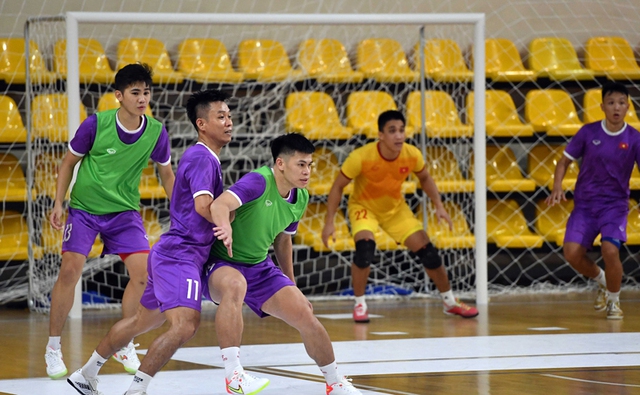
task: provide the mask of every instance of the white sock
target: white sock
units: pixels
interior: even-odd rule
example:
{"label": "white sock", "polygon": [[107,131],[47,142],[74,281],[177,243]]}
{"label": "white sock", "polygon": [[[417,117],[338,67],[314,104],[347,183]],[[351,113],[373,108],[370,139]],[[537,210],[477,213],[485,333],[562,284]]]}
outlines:
{"label": "white sock", "polygon": [[104,364],[108,359],[100,356],[95,350],[92,355],[85,365],[82,368],[82,373],[85,377],[92,378],[96,377],[98,375],[99,371]]}
{"label": "white sock", "polygon": [[239,359],[240,348],[238,347],[229,347],[221,349],[222,357],[225,368],[225,373],[227,378],[232,378],[232,377],[236,371],[240,372],[244,371]]}
{"label": "white sock", "polygon": [[453,294],[451,290],[445,292],[441,292],[440,294],[445,305],[449,307],[453,306],[457,303]]}
{"label": "white sock", "polygon": [[614,292],[616,293],[610,292],[608,292],[607,300],[610,302],[619,302],[619,298],[620,292]]}
{"label": "white sock", "polygon": [[59,336],[50,336],[48,342],[47,347],[52,349],[55,350],[60,350],[61,346],[61,337]]}
{"label": "white sock", "polygon": [[320,369],[324,376],[327,384],[330,385],[334,384],[340,381],[340,377],[338,371],[337,363],[335,361],[330,364],[325,366],[320,367]]}
{"label": "white sock", "polygon": [[355,304],[356,306],[360,304],[361,304],[366,308],[367,306],[364,295],[360,296],[355,296]]}
{"label": "white sock", "polygon": [[152,378],[152,377],[143,372],[138,370],[134,377],[131,385],[125,394],[125,395],[132,394],[137,392],[146,393],[147,388]]}
{"label": "white sock", "polygon": [[600,286],[606,288],[606,279],[604,270],[600,269],[600,271],[599,273],[594,279]]}

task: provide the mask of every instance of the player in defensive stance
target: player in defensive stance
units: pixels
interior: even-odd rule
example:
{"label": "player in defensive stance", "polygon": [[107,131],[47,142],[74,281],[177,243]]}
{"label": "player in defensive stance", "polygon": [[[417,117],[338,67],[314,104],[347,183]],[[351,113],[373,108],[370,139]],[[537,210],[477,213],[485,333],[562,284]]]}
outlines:
{"label": "player in defensive stance", "polygon": [[[45,354],[47,375],[55,380],[68,374],[62,356],[60,338],[65,322],[73,304],[75,286],[82,274],[82,269],[96,237],[99,232],[105,245],[102,254],[118,254],[127,268],[130,278],[122,299],[122,317],[133,317],[145,287],[147,278],[146,266],[149,244],[139,211],[140,199],[139,186],[141,174],[151,159],[157,163],[163,187],[170,200],[174,182],[168,133],[162,123],[144,114],[149,102],[151,93],[152,71],[147,65],[129,64],[118,71],[115,77],[115,94],[121,108],[100,112],[87,118],[79,127],[59,167],[54,206],[50,216],[50,223],[54,229],[62,230],[63,202],[72,178],[74,166],[81,161],[74,186],[71,191],[67,220],[63,230],[62,261],[59,274],[51,294],[49,338]],[[140,365],[131,337],[123,348],[114,351],[113,356],[129,373],[134,374]]]}
{"label": "player in defensive stance", "polygon": [[[242,309],[243,301],[260,317],[271,315],[284,321],[299,331],[308,354],[316,362],[326,379],[326,393],[332,395],[361,394],[346,377],[339,375],[329,334],[313,313],[311,304],[295,285],[293,268],[291,235],[297,230],[298,223],[306,209],[309,197],[306,188],[311,173],[312,157],[315,147],[304,136],[297,134],[288,134],[276,138],[271,145],[274,167],[264,166],[244,176],[212,203],[217,241],[213,245],[210,255],[206,295],[219,305],[216,314],[216,332],[225,367],[227,392],[231,394],[256,394],[269,385],[269,380],[254,377],[245,372],[239,360],[239,350],[243,330]],[[267,252],[272,244],[280,268],[276,267]],[[235,218],[231,224],[228,215],[235,211]]]}
{"label": "player in defensive stance", "polygon": [[[572,161],[582,158],[574,194],[574,208],[567,222],[563,248],[564,256],[573,268],[583,275],[594,280],[599,284],[594,306],[597,311],[606,310],[607,318],[618,320],[623,318],[619,300],[623,269],[619,254],[620,247],[626,240],[626,231],[630,192],[629,181],[635,163],[640,164],[640,133],[624,121],[629,107],[628,91],[624,85],[617,83],[608,83],[602,87],[602,102],[601,107],[605,115],[605,120],[584,125],[571,140],[565,148],[564,155],[557,163],[554,175],[554,183],[552,191],[546,202],[551,206],[567,199],[561,185],[567,169]],[[591,249],[597,234],[601,234],[601,251],[605,267],[604,272],[585,254]]]}
{"label": "player in defensive stance", "polygon": [[200,320],[202,286],[201,281],[203,268],[215,238],[212,228],[211,202],[223,192],[222,172],[218,156],[223,146],[230,142],[233,123],[224,93],[214,90],[195,92],[187,101],[187,113],[198,134],[198,142],[186,150],[179,162],[170,208],[171,225],[169,231],[161,235],[160,239],[153,247],[149,256],[147,285],[135,315],[117,322],[102,340],[86,364],[68,378],[67,382],[83,395],[101,395],[97,388],[97,375],[107,357],[133,337],[158,327],[168,320],[169,329],[154,340],[140,366],[126,395],[144,395],[152,378],[170,359],[177,349],[196,333]]}
{"label": "player in defensive stance", "polygon": [[437,217],[452,226],[452,222],[442,203],[435,183],[428,171],[421,153],[415,146],[405,143],[405,119],[400,111],[391,110],[381,113],[378,119],[379,139],[355,150],[347,157],[328,195],[327,208],[322,236],[323,242],[327,248],[335,230],[334,219],[345,187],[353,180],[356,184],[348,202],[348,215],[356,248],[354,261],[351,266],[351,270],[355,301],[353,316],[354,322],[369,322],[368,310],[364,295],[376,247],[374,235],[379,226],[397,242],[406,246],[423,265],[427,274],[435,284],[443,300],[445,313],[470,318],[478,315],[477,309],[466,305],[453,296],[447,274],[436,248],[431,242],[420,221],[415,217],[401,193],[401,185],[413,171],[418,178],[423,190],[434,204]]}

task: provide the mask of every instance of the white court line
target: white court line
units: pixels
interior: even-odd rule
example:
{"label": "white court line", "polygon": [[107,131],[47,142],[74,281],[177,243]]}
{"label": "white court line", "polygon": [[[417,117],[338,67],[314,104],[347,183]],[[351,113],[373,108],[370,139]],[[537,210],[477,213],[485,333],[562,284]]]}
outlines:
{"label": "white court line", "polygon": [[[333,320],[352,320],[354,316],[350,313],[341,313],[339,314],[316,314],[316,317],[321,318]],[[374,314],[369,314],[369,318],[382,318],[385,316]]]}
{"label": "white court line", "polygon": [[532,328],[528,328],[528,330],[535,331],[561,331],[568,330],[568,328],[558,327],[530,327]]}
{"label": "white court line", "polygon": [[391,331],[387,332],[370,332],[370,334],[377,335],[385,336],[396,335],[408,335],[408,333],[407,332],[395,331]]}
{"label": "white court line", "polygon": [[561,376],[550,374],[541,374],[542,376],[561,379],[580,382],[597,384],[614,386],[629,387],[640,388],[640,385],[628,384],[618,383],[606,382],[591,380],[581,379],[563,376]]}

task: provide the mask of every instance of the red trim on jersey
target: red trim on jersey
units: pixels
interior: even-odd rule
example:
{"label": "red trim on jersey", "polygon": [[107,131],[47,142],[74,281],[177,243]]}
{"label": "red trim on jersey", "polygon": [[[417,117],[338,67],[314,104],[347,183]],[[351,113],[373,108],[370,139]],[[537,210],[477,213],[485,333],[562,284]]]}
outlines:
{"label": "red trim on jersey", "polygon": [[349,180],[351,181],[352,179],[344,174],[341,169],[340,172],[340,173]]}
{"label": "red trim on jersey", "polygon": [[401,154],[400,152],[396,157],[392,159],[388,159],[383,156],[380,150],[380,142],[377,142],[376,145],[377,150],[380,157],[385,161],[389,162],[393,162],[399,158]]}
{"label": "red trim on jersey", "polygon": [[142,251],[138,251],[129,253],[119,253],[118,255],[123,262],[125,261],[125,259],[134,254],[149,254],[150,250],[140,250]]}

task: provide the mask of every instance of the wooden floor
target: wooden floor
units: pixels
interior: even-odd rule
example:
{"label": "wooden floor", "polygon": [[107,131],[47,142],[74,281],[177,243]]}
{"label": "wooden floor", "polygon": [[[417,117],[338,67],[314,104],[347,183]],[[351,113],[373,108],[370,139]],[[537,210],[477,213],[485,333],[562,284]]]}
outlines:
{"label": "wooden floor", "polygon": [[[410,299],[370,301],[370,313],[376,315],[369,324],[355,324],[349,319],[340,319],[340,314],[350,314],[351,301],[330,301],[314,302],[314,309],[332,338],[342,373],[350,376],[358,387],[378,394],[572,394],[640,394],[640,325],[640,291],[623,292],[622,302],[625,318],[621,321],[607,321],[604,313],[594,311],[592,305],[594,293],[585,293],[507,296],[495,296],[476,320],[443,315],[439,301],[432,299]],[[46,376],[43,356],[48,334],[48,317],[23,310],[0,308],[0,394],[42,393],[34,389],[51,381]],[[266,395],[278,393],[276,381],[294,378],[314,382],[322,381],[311,360],[289,361],[286,346],[277,346],[283,355],[278,356],[271,344],[300,343],[299,333],[274,318],[259,319],[246,309],[243,351],[276,354],[273,366],[256,363],[252,371],[272,376],[272,385],[262,392]],[[70,371],[81,367],[110,326],[119,318],[119,311],[90,311],[84,311],[84,319],[68,322],[62,339],[65,361]],[[185,347],[183,356],[171,361],[155,379],[169,380],[171,371],[219,370],[220,360],[213,323],[215,306],[204,307],[202,325],[197,334]],[[103,376],[113,375],[127,389],[131,376],[124,376],[120,365],[111,361],[100,371]],[[141,350],[146,349],[158,332],[153,332],[136,338]],[[223,383],[206,383],[205,394],[224,394]],[[73,389],[60,385],[60,394],[74,394]],[[105,395],[117,393],[101,387]],[[150,395],[162,392],[150,387]],[[212,362],[204,363],[198,353]],[[256,362],[266,355],[254,355]],[[318,383],[318,395],[324,393]],[[30,391],[20,390],[26,384]],[[170,392],[178,394],[192,394],[188,392]]]}

